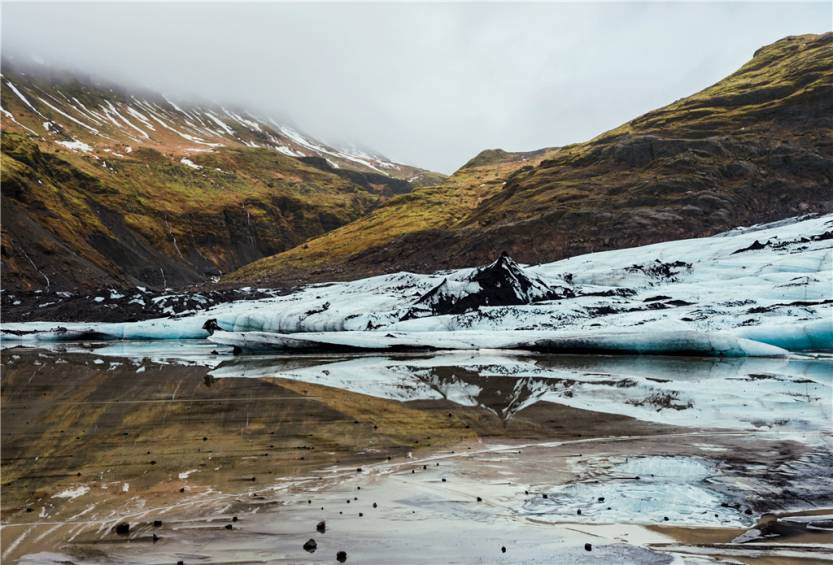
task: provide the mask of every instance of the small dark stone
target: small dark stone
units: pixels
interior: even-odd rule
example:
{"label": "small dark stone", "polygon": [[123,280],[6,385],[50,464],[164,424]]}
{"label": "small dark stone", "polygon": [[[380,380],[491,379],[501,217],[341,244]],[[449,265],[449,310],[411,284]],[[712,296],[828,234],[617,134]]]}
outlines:
{"label": "small dark stone", "polygon": [[345,551],[338,551],[337,554],[336,558],[338,562],[342,563],[346,562],[347,558],[347,555]]}
{"label": "small dark stone", "polygon": [[666,516],[662,519],[667,522],[668,520],[669,522],[669,517]]}
{"label": "small dark stone", "polygon": [[124,522],[116,525],[115,530],[116,533],[120,535],[128,535],[130,530],[130,527],[128,523]]}
{"label": "small dark stone", "polygon": [[605,497],[598,497],[598,502],[603,502],[605,501]]}
{"label": "small dark stone", "polygon": [[482,502],[482,499],[479,495],[477,498],[477,502]]}
{"label": "small dark stone", "polygon": [[181,487],[179,491],[180,493],[184,493],[185,492],[185,488],[183,487]]}
{"label": "small dark stone", "polygon": [[544,499],[548,499],[548,495],[549,494],[545,493],[542,495]]}
{"label": "small dark stone", "polygon": [[582,513],[581,509],[578,509],[577,511],[577,515],[581,515]]}
{"label": "small dark stone", "polygon": [[325,521],[320,521],[316,526],[316,530],[320,533],[325,533],[326,529],[326,525]]}
{"label": "small dark stone", "polygon": [[363,513],[361,512],[359,512],[358,516],[361,517],[363,517]]}
{"label": "small dark stone", "polygon": [[232,524],[226,524],[225,527],[225,529],[230,530],[234,529],[233,528]]}
{"label": "small dark stone", "polygon": [[507,550],[505,546],[502,546],[501,548],[501,552],[504,553],[506,553]]}
{"label": "small dark stone", "polygon": [[153,525],[154,528],[158,528],[162,526],[162,521],[160,520],[154,520]]}
{"label": "small dark stone", "polygon": [[585,545],[584,547],[586,551],[592,551],[592,545],[589,543],[585,543]]}
{"label": "small dark stone", "polygon": [[158,535],[154,533],[152,536],[152,540],[154,544],[155,543],[160,539]]}
{"label": "small dark stone", "polygon": [[746,515],[752,515],[752,510],[750,509],[746,509],[745,512]]}
{"label": "small dark stone", "polygon": [[177,565],[184,565],[184,561],[180,560],[177,563]]}
{"label": "small dark stone", "polygon": [[362,471],[362,467],[361,469],[360,467],[356,469],[357,474],[358,473],[361,473]]}
{"label": "small dark stone", "polygon": [[306,551],[310,553],[314,553],[315,552],[317,548],[317,544],[315,540],[313,539],[309,539],[308,541],[304,543],[303,548]]}
{"label": "small dark stone", "polygon": [[33,508],[29,507],[27,507],[26,510],[27,513],[33,512]]}
{"label": "small dark stone", "polygon": [[155,465],[156,463],[156,461],[155,460],[151,460],[150,463],[150,465]]}
{"label": "small dark stone", "polygon": [[445,477],[443,477],[443,482],[445,482]]}
{"label": "small dark stone", "polygon": [[372,503],[372,506],[373,508],[377,508],[378,507],[377,503],[373,502],[375,503]]}
{"label": "small dark stone", "polygon": [[232,518],[232,522],[236,522],[238,521],[238,517],[237,516],[233,516]]}

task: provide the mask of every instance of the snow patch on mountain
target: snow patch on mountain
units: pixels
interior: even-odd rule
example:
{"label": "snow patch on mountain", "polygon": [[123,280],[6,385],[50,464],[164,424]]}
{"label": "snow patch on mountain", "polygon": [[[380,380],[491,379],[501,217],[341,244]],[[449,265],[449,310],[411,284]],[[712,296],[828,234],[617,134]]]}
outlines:
{"label": "snow patch on mountain", "polygon": [[190,169],[195,169],[193,170],[198,171],[202,169],[202,165],[198,165],[190,159],[184,157],[178,161]]}
{"label": "snow patch on mountain", "polygon": [[90,152],[94,149],[90,145],[78,140],[73,140],[71,141],[57,141],[56,143],[74,151],[85,152]]}

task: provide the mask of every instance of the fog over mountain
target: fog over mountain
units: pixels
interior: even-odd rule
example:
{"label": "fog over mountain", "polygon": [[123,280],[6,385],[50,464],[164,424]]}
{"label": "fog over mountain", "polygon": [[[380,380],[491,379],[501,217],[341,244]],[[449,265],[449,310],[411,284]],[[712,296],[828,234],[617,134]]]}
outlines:
{"label": "fog over mountain", "polygon": [[831,4],[825,3],[655,4],[289,4],[158,3],[90,4],[3,3],[2,13],[2,53],[14,59],[85,71],[107,79],[159,89],[174,97],[210,99],[289,119],[306,132],[334,143],[356,143],[376,149],[392,159],[449,173],[485,147],[525,150],[583,141],[636,115],[710,85],[739,67],[758,47],[790,34],[828,31],[831,23]]}

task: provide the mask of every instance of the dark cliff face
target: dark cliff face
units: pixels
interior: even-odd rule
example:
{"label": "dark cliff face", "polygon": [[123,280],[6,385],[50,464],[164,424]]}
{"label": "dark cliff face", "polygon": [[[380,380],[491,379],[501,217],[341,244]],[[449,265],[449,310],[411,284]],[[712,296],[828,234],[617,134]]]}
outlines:
{"label": "dark cliff face", "polygon": [[[549,151],[540,160],[510,169],[498,185],[465,214],[444,225],[391,237],[382,245],[367,246],[346,257],[335,257],[331,264],[315,264],[315,269],[300,269],[305,254],[298,249],[269,259],[269,268],[250,273],[252,278],[267,280],[346,278],[400,269],[423,271],[482,263],[504,250],[520,261],[528,263],[551,261],[583,253],[714,234],[728,229],[797,215],[833,211],[833,64],[833,34],[789,37],[758,50],[753,59],[732,75],[705,90],[640,117],[590,141]],[[507,154],[491,149],[471,161],[477,166],[505,159]]]}

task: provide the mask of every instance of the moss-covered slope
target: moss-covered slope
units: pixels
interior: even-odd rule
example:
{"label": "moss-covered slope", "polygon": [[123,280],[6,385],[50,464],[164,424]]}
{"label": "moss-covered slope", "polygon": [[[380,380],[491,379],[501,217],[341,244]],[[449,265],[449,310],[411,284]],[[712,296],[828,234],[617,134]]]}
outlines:
{"label": "moss-covered slope", "polygon": [[26,289],[65,290],[134,284],[161,287],[199,282],[283,250],[362,217],[388,199],[411,191],[415,185],[435,182],[444,176],[391,162],[378,155],[336,150],[281,124],[222,107],[196,106],[183,107],[154,94],[120,90],[69,75],[32,75],[4,62],[2,83],[2,287],[7,290]]}

